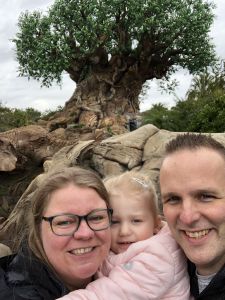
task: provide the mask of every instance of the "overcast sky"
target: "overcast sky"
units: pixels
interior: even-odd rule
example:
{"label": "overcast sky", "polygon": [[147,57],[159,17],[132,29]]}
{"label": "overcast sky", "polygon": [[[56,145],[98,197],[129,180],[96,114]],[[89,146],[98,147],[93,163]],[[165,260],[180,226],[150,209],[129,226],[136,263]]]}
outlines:
{"label": "overcast sky", "polygon": [[[32,107],[41,111],[49,109],[54,109],[59,105],[63,106],[66,101],[70,98],[75,88],[75,84],[66,73],[63,77],[62,89],[56,85],[49,88],[40,88],[40,84],[33,80],[28,81],[27,78],[18,77],[17,69],[18,65],[15,59],[15,53],[14,44],[9,40],[14,37],[17,30],[17,23],[20,13],[26,11],[40,10],[45,11],[50,5],[54,3],[54,0],[0,0],[1,7],[0,12],[0,101],[4,106],[23,108]],[[217,53],[221,58],[225,59],[225,0],[215,0],[217,7],[215,11],[216,17],[211,32],[216,48]],[[161,94],[158,90],[157,84],[153,81],[150,89],[145,97],[145,99],[141,104],[142,111],[150,108],[153,103],[161,102],[170,105],[174,102],[175,97],[173,95]],[[190,84],[190,77],[187,72],[179,72],[174,75],[180,82],[180,86],[175,91],[178,97],[184,97],[187,90]]]}

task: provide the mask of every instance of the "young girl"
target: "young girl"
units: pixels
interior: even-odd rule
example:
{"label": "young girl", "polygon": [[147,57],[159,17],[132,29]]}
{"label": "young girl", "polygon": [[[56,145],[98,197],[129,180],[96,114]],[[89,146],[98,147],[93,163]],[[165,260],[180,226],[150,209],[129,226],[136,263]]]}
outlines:
{"label": "young girl", "polygon": [[113,210],[113,214],[111,230],[112,237],[111,242],[111,252],[98,273],[99,278],[88,285],[85,290],[80,290],[74,291],[60,299],[65,300],[87,299],[92,300],[108,299],[119,300],[125,299],[134,300],[145,300],[149,299],[154,300],[170,299],[179,300],[187,300],[191,299],[189,291],[189,278],[187,272],[186,259],[171,235],[167,225],[160,230],[161,222],[158,212],[157,205],[157,198],[155,190],[152,184],[148,178],[140,173],[130,172],[125,173],[105,180],[105,185],[110,197],[110,205]]}

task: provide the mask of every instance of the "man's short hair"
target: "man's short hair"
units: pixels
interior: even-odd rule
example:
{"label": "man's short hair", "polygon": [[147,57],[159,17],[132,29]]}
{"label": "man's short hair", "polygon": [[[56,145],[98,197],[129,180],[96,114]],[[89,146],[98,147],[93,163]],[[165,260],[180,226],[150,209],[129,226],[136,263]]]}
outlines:
{"label": "man's short hair", "polygon": [[173,153],[178,151],[187,149],[190,150],[195,150],[201,148],[206,148],[211,149],[221,154],[224,159],[225,159],[225,146],[213,138],[212,139],[211,135],[201,134],[189,133],[185,133],[183,134],[179,134],[173,139],[168,142],[165,148],[165,156],[166,156]]}

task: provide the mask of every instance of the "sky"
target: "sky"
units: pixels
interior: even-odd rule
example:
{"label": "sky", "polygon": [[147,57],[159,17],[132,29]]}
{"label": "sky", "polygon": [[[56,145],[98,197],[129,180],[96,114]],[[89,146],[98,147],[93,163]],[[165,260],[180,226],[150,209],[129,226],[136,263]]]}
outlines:
{"label": "sky", "polygon": [[[0,0],[1,7],[0,14],[0,103],[5,106],[23,109],[32,107],[40,111],[53,110],[60,106],[64,106],[65,102],[71,97],[75,89],[75,82],[72,81],[67,74],[63,75],[62,87],[55,85],[49,88],[41,88],[40,83],[32,79],[28,81],[27,78],[18,76],[18,64],[15,57],[15,47],[11,40],[15,35],[17,31],[17,26],[18,18],[21,12],[37,10],[46,11],[47,8],[54,3],[54,0]],[[225,0],[215,0],[217,7],[214,12],[216,17],[210,34],[216,47],[216,51],[218,56],[225,59]],[[150,86],[145,96],[141,101],[140,108],[141,111],[148,109],[155,103],[161,102],[169,106],[173,105],[176,99],[175,95],[162,94],[159,90],[156,80],[150,81]],[[172,78],[176,78],[180,82],[179,86],[175,91],[176,96],[180,98],[184,98],[186,93],[190,86],[191,78],[187,71],[182,70],[174,74]]]}

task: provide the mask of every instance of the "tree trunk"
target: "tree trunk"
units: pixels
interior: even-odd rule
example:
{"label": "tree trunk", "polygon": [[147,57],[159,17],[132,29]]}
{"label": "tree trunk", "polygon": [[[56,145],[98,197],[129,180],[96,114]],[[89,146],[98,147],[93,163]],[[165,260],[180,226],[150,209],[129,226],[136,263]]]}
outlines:
{"label": "tree trunk", "polygon": [[[139,49],[140,53],[135,55],[130,53],[116,54],[109,57],[104,47],[100,47],[92,54],[88,57],[78,59],[71,63],[70,67],[66,70],[77,84],[76,90],[65,106],[63,114],[69,122],[73,123],[80,126],[95,128],[99,128],[106,127],[111,130],[113,126],[118,126],[125,130],[130,121],[136,118],[139,111],[139,101],[138,97],[141,91],[143,85],[146,80],[154,78],[163,78],[173,63],[171,57],[171,53],[167,53],[162,57],[161,52],[163,47],[159,47],[160,51],[153,56],[151,52],[152,50],[147,39],[147,44],[143,43],[143,48]],[[62,119],[61,122],[66,121]]]}
{"label": "tree trunk", "polygon": [[117,57],[105,66],[99,65],[99,64],[86,71],[85,78],[77,83],[76,90],[65,106],[64,111],[67,117],[69,117],[71,123],[79,124],[81,126],[96,128],[106,127],[109,129],[120,127],[120,133],[125,132],[129,124],[130,121],[136,119],[139,109],[139,102],[138,97],[142,89],[143,81],[136,71],[134,65],[130,66],[126,63],[122,63],[121,59]]}

